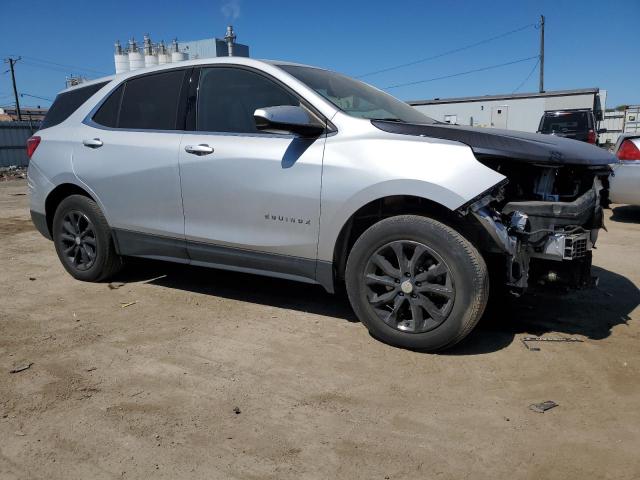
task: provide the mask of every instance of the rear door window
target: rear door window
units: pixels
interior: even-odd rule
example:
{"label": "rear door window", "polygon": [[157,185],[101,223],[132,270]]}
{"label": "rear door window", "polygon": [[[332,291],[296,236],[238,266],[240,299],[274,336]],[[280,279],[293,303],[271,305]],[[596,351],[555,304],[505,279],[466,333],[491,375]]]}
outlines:
{"label": "rear door window", "polygon": [[100,107],[96,114],[94,115],[93,120],[99,124],[108,127],[117,128],[119,115],[122,96],[124,89],[124,84],[118,87],[107,99]]}
{"label": "rear door window", "polygon": [[166,72],[134,78],[126,82],[121,103],[118,122],[118,128],[135,129],[169,130],[176,130],[176,120],[182,82],[185,74],[185,70],[174,70]]}
{"label": "rear door window", "polygon": [[60,124],[70,116],[83,104],[100,89],[109,82],[100,82],[100,83],[89,85],[85,87],[80,87],[57,95],[52,105],[49,109],[42,124],[41,128],[44,129]]}

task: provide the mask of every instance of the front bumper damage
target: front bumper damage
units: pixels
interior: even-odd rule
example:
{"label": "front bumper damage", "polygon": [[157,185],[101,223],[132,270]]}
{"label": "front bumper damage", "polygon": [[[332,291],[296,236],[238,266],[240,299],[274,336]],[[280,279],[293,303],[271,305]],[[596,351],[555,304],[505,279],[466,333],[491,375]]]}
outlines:
{"label": "front bumper damage", "polygon": [[491,240],[488,249],[490,253],[498,253],[504,260],[504,283],[515,293],[521,292],[531,285],[557,283],[576,288],[591,286],[597,281],[591,275],[591,252],[597,240],[599,229],[603,227],[603,215],[600,203],[600,191],[602,187],[600,180],[596,176],[592,188],[572,202],[532,201],[506,203],[499,211],[494,205],[502,201],[501,188],[481,198],[466,208],[465,212],[473,215]]}

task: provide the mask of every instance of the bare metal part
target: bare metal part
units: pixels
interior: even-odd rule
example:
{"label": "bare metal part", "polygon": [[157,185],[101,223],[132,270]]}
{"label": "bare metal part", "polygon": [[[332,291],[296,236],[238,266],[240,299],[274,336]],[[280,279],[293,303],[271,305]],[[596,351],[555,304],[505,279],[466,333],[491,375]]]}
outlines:
{"label": "bare metal part", "polygon": [[509,235],[507,227],[502,222],[497,213],[485,206],[475,210],[472,209],[472,213],[488,233],[498,246],[502,248],[508,254],[513,255],[516,253],[517,241],[517,237]]}
{"label": "bare metal part", "polygon": [[527,234],[530,229],[530,224],[528,215],[526,213],[519,211],[514,211],[510,217],[509,233],[521,236],[527,235]]}
{"label": "bare metal part", "polygon": [[[518,238],[518,234],[512,236],[509,232],[509,228],[503,224],[498,213],[491,209],[485,206],[478,209],[474,210],[472,205],[472,210],[473,214],[498,246],[506,253],[507,263],[507,285],[512,287],[521,288],[526,288],[528,284],[529,254],[522,241]],[[527,222],[526,214],[519,212],[514,221],[515,221],[514,227],[518,230],[520,224],[524,228]]]}

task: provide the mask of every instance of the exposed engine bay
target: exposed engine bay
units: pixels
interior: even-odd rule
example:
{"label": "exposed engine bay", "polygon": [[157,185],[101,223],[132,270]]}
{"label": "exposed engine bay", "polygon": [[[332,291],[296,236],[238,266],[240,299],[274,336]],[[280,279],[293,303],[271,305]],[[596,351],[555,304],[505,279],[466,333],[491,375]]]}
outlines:
{"label": "exposed engine bay", "polygon": [[493,245],[487,247],[489,251],[497,254],[504,263],[504,283],[512,292],[518,294],[529,286],[558,283],[571,287],[584,287],[592,285],[597,280],[591,277],[591,265],[592,251],[597,241],[599,229],[604,226],[602,209],[608,202],[607,180],[610,170],[608,165],[589,166],[585,165],[557,165],[515,162],[508,158],[478,158],[482,163],[506,176],[507,181],[470,205],[465,211],[475,217],[493,240]]}
{"label": "exposed engine bay", "polygon": [[532,285],[555,283],[575,287],[589,286],[596,280],[591,277],[591,254],[597,240],[599,229],[604,227],[602,207],[608,204],[608,178],[617,159],[607,151],[587,143],[551,135],[545,135],[490,128],[478,128],[438,123],[432,124],[406,124],[394,122],[372,121],[375,126],[386,132],[443,139],[465,144],[472,150],[477,160],[506,177],[502,183],[462,206],[458,211],[466,219],[475,220],[475,228],[469,233],[480,246],[492,272],[498,272],[497,283],[506,286],[515,294]]}

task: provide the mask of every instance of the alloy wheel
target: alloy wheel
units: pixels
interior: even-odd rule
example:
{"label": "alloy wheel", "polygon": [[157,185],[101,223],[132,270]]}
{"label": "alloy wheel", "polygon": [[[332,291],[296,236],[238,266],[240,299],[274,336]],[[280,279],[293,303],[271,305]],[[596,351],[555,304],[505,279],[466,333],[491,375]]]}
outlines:
{"label": "alloy wheel", "polygon": [[429,247],[419,242],[401,240],[387,243],[376,251],[369,259],[365,267],[363,280],[368,301],[378,316],[388,325],[400,331],[411,333],[421,333],[434,329],[445,321],[451,312],[455,297],[455,288],[451,270],[439,254]]}
{"label": "alloy wheel", "polygon": [[96,232],[93,224],[84,213],[75,210],[66,213],[61,224],[60,239],[63,255],[72,266],[77,269],[83,271],[90,269],[95,262],[97,253],[97,243]]}

